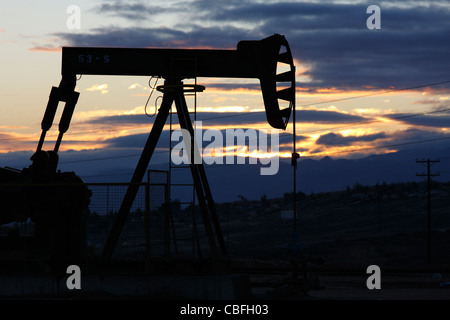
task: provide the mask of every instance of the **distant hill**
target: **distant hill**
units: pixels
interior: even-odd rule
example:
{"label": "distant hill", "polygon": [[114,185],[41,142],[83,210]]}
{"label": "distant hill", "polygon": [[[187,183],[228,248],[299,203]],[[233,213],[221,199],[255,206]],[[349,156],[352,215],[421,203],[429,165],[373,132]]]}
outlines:
{"label": "distant hill", "polygon": [[[433,166],[433,171],[440,172],[440,176],[434,179],[438,181],[450,181],[450,171],[446,170],[450,157],[450,149],[430,148],[420,148],[415,144],[413,148],[405,149],[394,153],[370,156],[357,159],[325,158],[301,158],[298,163],[297,178],[297,190],[307,194],[314,193],[343,190],[358,183],[364,185],[374,185],[384,182],[388,183],[413,181],[420,182],[424,178],[416,177],[416,173],[425,171],[425,166],[416,163],[416,159],[431,158],[442,158],[441,162]],[[271,198],[283,196],[284,193],[293,191],[293,169],[289,160],[280,159],[279,170],[276,175],[268,176],[260,176],[260,165],[239,164],[229,165],[204,165],[215,201],[220,202],[235,201],[240,194],[249,199],[259,199],[264,194]],[[66,151],[60,153],[60,170],[65,171],[74,171],[88,182],[129,182],[139,158],[141,150],[137,149],[124,154],[124,150],[102,150]],[[30,152],[19,152],[2,155],[2,166],[6,165],[19,168],[16,164],[29,163]],[[167,153],[158,152],[152,160],[150,169],[167,170],[169,166]],[[192,181],[189,170],[176,169],[172,171],[173,181],[187,183]],[[181,198],[187,189],[174,190],[173,198]]]}
{"label": "distant hill", "polygon": [[[426,183],[386,183],[371,187],[358,184],[341,191],[298,195],[296,229],[299,243],[305,255],[314,261],[321,256],[326,262],[321,268],[330,269],[356,269],[363,270],[372,264],[379,265],[382,269],[409,270],[419,270],[427,268],[427,210]],[[287,194],[283,198],[267,200],[263,198],[259,201],[238,201],[233,204],[219,206],[219,210],[222,215],[224,235],[228,242],[230,252],[236,258],[252,258],[256,260],[290,260],[290,254],[288,249],[293,243],[294,219],[283,218],[282,211],[293,208]],[[432,190],[431,207],[431,262],[436,271],[450,271],[450,183],[435,183]]]}

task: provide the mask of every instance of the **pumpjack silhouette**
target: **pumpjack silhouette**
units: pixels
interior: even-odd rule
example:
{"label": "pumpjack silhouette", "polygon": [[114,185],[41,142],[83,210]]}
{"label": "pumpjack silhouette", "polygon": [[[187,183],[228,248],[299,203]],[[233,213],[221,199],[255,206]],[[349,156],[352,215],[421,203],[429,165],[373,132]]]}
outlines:
{"label": "pumpjack silhouette", "polygon": [[[91,194],[84,182],[73,172],[59,172],[58,167],[58,151],[64,134],[68,130],[79,96],[75,89],[78,75],[150,76],[164,78],[164,85],[157,88],[163,93],[163,99],[125,195],[102,252],[102,259],[110,260],[137,193],[173,104],[175,103],[180,126],[190,132],[193,138],[193,129],[185,98],[185,91],[202,91],[205,87],[198,85],[184,85],[183,80],[200,77],[219,78],[254,78],[259,79],[267,120],[272,127],[285,130],[293,109],[295,113],[295,68],[290,47],[284,36],[276,34],[261,40],[240,41],[235,50],[177,49],[149,48],[62,47],[62,78],[58,87],[52,87],[41,125],[42,132],[30,166],[21,170],[7,167],[0,168],[0,225],[16,221],[24,221],[29,218],[36,224],[35,254],[61,263],[82,261],[85,254],[85,216]],[[227,256],[227,251],[214,206],[214,202],[203,165],[192,163],[190,167],[212,258]],[[53,150],[42,151],[46,135],[52,126],[59,102],[65,102],[59,125],[59,134]],[[284,72],[278,72],[281,65]]]}

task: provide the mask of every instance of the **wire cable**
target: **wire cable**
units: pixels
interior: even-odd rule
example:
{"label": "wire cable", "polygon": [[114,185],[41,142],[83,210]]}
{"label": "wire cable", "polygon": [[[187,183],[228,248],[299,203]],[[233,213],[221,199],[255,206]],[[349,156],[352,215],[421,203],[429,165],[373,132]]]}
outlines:
{"label": "wire cable", "polygon": [[[395,92],[415,89],[448,83],[450,83],[450,80],[446,81],[432,83],[411,87],[398,89],[387,91],[364,95],[319,102],[308,104],[302,106],[314,105],[347,100],[390,93]],[[327,128],[315,130],[298,132],[301,133],[307,133],[332,130],[350,127],[352,126],[363,125],[382,121],[377,119],[378,120],[372,120],[350,124],[343,126]],[[61,164],[107,160],[139,156],[141,154],[133,154],[131,155],[86,159],[61,162]],[[423,115],[436,113],[449,111],[450,108],[432,111],[389,118],[395,120],[418,116]],[[147,116],[152,117],[155,115],[149,115],[146,110],[149,101],[160,77],[152,77],[149,80],[149,85],[152,89],[147,101],[145,108],[145,112]],[[201,120],[209,120],[218,119],[241,116],[251,115],[253,113],[242,113],[231,115],[207,118]],[[13,140],[23,140],[27,138],[2,138],[0,141]],[[90,131],[86,132],[70,133],[67,135],[76,135],[96,132],[98,131]],[[150,85],[153,78],[157,78],[154,86]],[[382,147],[370,147],[366,149],[373,149],[380,148]],[[169,152],[167,151],[154,151],[156,153]],[[103,131],[115,131],[118,129],[111,129]],[[338,153],[348,153],[352,151],[343,151]],[[442,140],[448,138],[437,138],[437,140]],[[399,146],[403,144],[390,145],[393,146]],[[156,112],[156,100],[155,102],[155,114]],[[358,149],[358,151],[365,150],[363,149]],[[434,141],[433,139],[425,141]],[[292,135],[286,135],[287,137]],[[405,144],[411,144],[410,142]],[[332,153],[331,155],[336,153]]]}
{"label": "wire cable", "polygon": [[[341,101],[366,97],[396,92],[416,89],[443,84],[450,83],[450,79],[445,81],[431,83],[410,87],[397,89],[369,94],[344,98],[325,101],[320,101],[302,105],[303,107],[315,105]],[[356,125],[357,125],[382,121],[380,120],[370,120],[362,122],[355,123],[344,126],[335,127],[315,130],[311,131],[304,131],[298,133],[306,133],[338,129]],[[255,112],[248,112],[246,113],[241,113],[230,115],[206,118],[200,120],[204,121],[227,118],[252,115]],[[448,109],[439,110],[435,111],[409,115],[403,117],[411,117],[415,116],[447,111],[450,110],[450,108]],[[151,86],[151,80],[154,78],[160,79],[154,76],[149,79],[149,85],[152,89],[146,104],[145,108],[147,108],[148,103],[153,92],[156,87],[157,82],[156,81],[155,86]],[[66,133],[66,136],[93,133],[99,132],[92,129],[92,131],[88,131],[73,133]],[[2,138],[0,141],[11,140],[22,140],[26,138]],[[107,130],[101,130],[104,131],[117,131],[117,129],[109,129]],[[155,115],[149,115],[145,112],[149,117],[153,117]]]}
{"label": "wire cable", "polygon": [[[157,107],[156,102],[158,99],[155,100],[155,109],[153,114],[149,114],[147,111],[147,107],[150,100],[155,89],[160,78],[159,76],[153,76],[149,79],[148,84],[151,89],[151,91],[144,107],[144,111],[145,113],[148,117],[152,117],[156,115],[157,111]],[[152,79],[153,79],[156,78],[155,84],[153,87],[151,84]]]}
{"label": "wire cable", "polygon": [[[343,98],[335,99],[331,100],[314,102],[306,104],[302,104],[301,107],[311,106],[330,103],[356,99],[373,96],[392,93],[402,91],[412,90],[426,87],[430,86],[434,86],[443,84],[450,83],[450,79],[445,81],[437,82],[420,85],[404,88],[390,90],[368,94]],[[251,112],[249,113],[239,113],[239,114],[216,117],[204,119],[202,120],[209,120],[226,118],[242,116],[246,116],[252,114]]]}
{"label": "wire cable", "polygon": [[[417,140],[408,142],[392,144],[372,147],[367,147],[359,149],[348,150],[338,151],[325,154],[328,156],[345,153],[349,154],[350,153],[357,153],[363,151],[401,146],[408,145],[423,143],[434,142],[444,140],[449,140],[450,137],[440,137],[442,138],[437,138],[421,140]],[[206,166],[206,168],[215,168],[222,167],[225,165],[242,165],[239,163],[229,163],[217,164],[218,163]],[[317,155],[301,156],[299,160],[305,159],[309,159],[313,158],[324,157],[325,155],[321,154],[322,155]],[[100,177],[102,176],[106,176],[127,175],[123,173],[119,174],[95,175]],[[134,156],[139,156],[140,154],[133,155],[121,156],[121,158],[129,157]],[[104,160],[99,158],[100,159],[92,159],[86,161]],[[446,159],[450,158],[450,157],[442,157],[439,159]],[[117,157],[104,158],[108,159],[119,158]],[[64,162],[66,163],[77,162],[77,161]],[[94,177],[92,176],[82,176],[85,177]],[[159,151],[162,152],[168,152],[166,151]]]}

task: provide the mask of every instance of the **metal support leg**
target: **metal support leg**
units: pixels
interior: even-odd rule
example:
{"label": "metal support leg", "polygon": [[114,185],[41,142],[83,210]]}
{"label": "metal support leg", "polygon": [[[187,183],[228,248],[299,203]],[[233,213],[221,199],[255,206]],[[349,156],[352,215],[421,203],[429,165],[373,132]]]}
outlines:
{"label": "metal support leg", "polygon": [[219,221],[216,213],[215,206],[210,188],[207,179],[205,169],[201,163],[198,167],[203,187],[206,197],[212,220],[220,248],[223,255],[227,255],[227,251],[224,239]]}
{"label": "metal support leg", "polygon": [[168,116],[172,104],[175,96],[169,92],[164,95],[162,103],[145,146],[142,153],[129,186],[123,200],[120,208],[109,235],[102,254],[102,258],[106,260],[111,258],[114,249],[133,203],[154,151]]}
{"label": "metal support leg", "polygon": [[[152,156],[153,153],[169,114],[172,103],[175,102],[181,128],[186,129],[194,138],[194,131],[183,92],[182,83],[180,82],[180,88],[164,92],[162,103],[149,136],[122,203],[109,235],[102,254],[104,260],[110,259],[137,193]],[[201,211],[207,237],[210,245],[212,257],[218,257],[218,251],[214,231],[215,229],[218,242],[221,250],[221,254],[226,255],[226,251],[225,244],[216,213],[210,189],[202,163],[196,163],[191,161],[190,167]],[[190,159],[194,160],[194,156]]]}

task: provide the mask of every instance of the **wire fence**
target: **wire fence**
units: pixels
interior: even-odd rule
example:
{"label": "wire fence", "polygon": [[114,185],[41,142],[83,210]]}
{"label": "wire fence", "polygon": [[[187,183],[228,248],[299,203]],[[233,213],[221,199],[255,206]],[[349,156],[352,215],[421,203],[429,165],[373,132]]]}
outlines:
{"label": "wire fence", "polygon": [[[113,258],[132,260],[141,260],[150,256],[156,257],[163,256],[166,244],[165,239],[165,222],[167,214],[168,202],[167,171],[148,171],[148,182],[141,183],[120,235],[114,251]],[[89,209],[88,220],[87,240],[89,255],[95,257],[101,254],[128,188],[129,183],[87,183],[88,187],[92,193]]]}
{"label": "wire fence", "polygon": [[[65,183],[53,182],[49,183],[33,184],[15,183],[3,186],[10,196],[2,197],[10,205],[2,209],[5,213],[5,220],[15,221],[17,214],[28,215],[27,221],[6,223],[0,226],[0,237],[19,236],[29,239],[42,238],[45,244],[37,246],[50,250],[45,256],[32,250],[31,255],[44,259],[49,258],[54,246],[62,256],[71,256],[67,248],[73,248],[77,255],[92,261],[100,259],[117,221],[119,212],[125,213],[121,208],[130,185],[129,183]],[[130,209],[127,209],[125,222],[120,225],[119,235],[114,247],[111,258],[116,260],[137,261],[150,261],[147,259],[171,258],[196,258],[208,253],[210,248],[203,244],[208,243],[204,224],[200,216],[196,216],[195,201],[187,204],[177,199],[171,199],[170,188],[169,171],[157,170],[149,170],[146,182],[140,183]],[[88,201],[89,203],[86,208],[80,201]],[[83,190],[83,195],[73,192]],[[20,204],[20,199],[28,199]]]}
{"label": "wire fence", "polygon": [[[24,238],[45,238],[47,242],[44,247],[55,247],[67,241],[74,241],[75,245],[80,247],[81,252],[86,245],[88,259],[95,259],[101,256],[128,189],[130,183],[109,183],[63,184],[56,182],[39,184],[13,183],[2,187],[2,198],[5,205],[0,210],[4,217],[4,221],[14,221],[20,215],[29,216],[24,222],[3,223],[0,227],[0,237],[20,236]],[[121,230],[119,238],[115,246],[112,259],[139,260],[167,255],[171,239],[168,236],[168,219],[170,211],[168,189],[168,171],[149,170],[146,182],[140,183],[135,197]],[[80,198],[76,191],[78,187],[90,192],[88,210],[81,209]],[[78,223],[83,227],[77,228]],[[32,255],[36,254],[33,248]]]}

